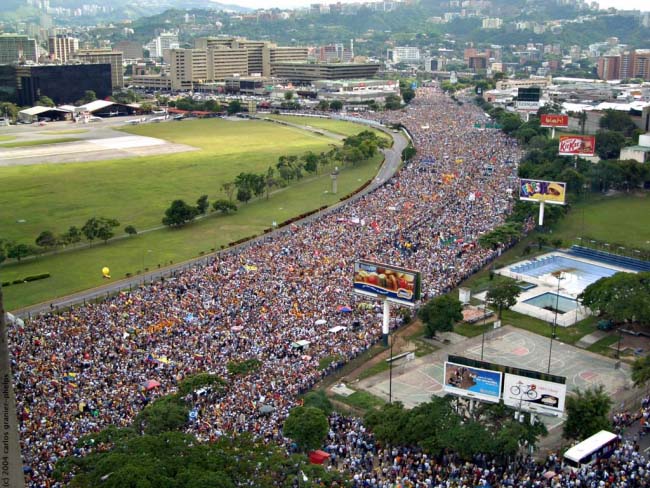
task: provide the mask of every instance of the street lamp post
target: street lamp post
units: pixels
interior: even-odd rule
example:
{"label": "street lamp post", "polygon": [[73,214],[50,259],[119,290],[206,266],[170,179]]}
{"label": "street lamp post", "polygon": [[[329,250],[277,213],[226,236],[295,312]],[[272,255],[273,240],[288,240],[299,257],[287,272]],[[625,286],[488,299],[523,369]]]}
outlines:
{"label": "street lamp post", "polygon": [[389,337],[390,343],[390,347],[389,368],[389,404],[392,404],[392,381],[393,359],[393,337],[391,334]]}
{"label": "street lamp post", "polygon": [[485,333],[486,317],[486,311],[487,295],[487,291],[483,306],[483,329],[482,333],[481,352],[481,360],[483,360],[484,354]]}
{"label": "street lamp post", "polygon": [[558,282],[556,297],[556,304],[554,312],[554,319],[552,325],[552,331],[550,341],[549,353],[548,368],[547,373],[550,373],[552,354],[552,349],[553,339],[555,338],[557,325],[557,319],[559,304],[560,284],[562,279],[562,272],[560,271],[552,274],[557,278]]}

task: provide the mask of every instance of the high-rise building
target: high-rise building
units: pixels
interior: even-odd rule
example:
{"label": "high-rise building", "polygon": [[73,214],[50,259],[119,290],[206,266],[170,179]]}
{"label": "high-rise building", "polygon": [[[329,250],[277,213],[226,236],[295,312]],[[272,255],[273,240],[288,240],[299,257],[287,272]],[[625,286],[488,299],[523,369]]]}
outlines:
{"label": "high-rise building", "polygon": [[175,49],[180,47],[178,36],[178,34],[171,32],[163,32],[144,46],[149,52],[149,57],[159,58],[163,58],[166,50]]}
{"label": "high-rise building", "polygon": [[272,67],[274,64],[284,62],[303,62],[307,60],[308,52],[308,48],[298,47],[280,47],[267,45],[263,47],[263,69],[262,74],[267,77],[271,75]]}
{"label": "high-rise building", "polygon": [[352,60],[353,56],[352,48],[347,48],[343,43],[337,43],[318,47],[318,60],[321,62],[349,62]]}
{"label": "high-rise building", "polygon": [[380,63],[311,63],[287,62],[285,63],[276,63],[272,65],[272,76],[289,80],[297,84],[309,84],[315,81],[320,80],[361,79],[373,78],[376,74],[380,67]]}
{"label": "high-rise building", "polygon": [[124,80],[123,53],[118,51],[113,51],[110,49],[90,49],[86,50],[79,50],[75,55],[76,58],[86,63],[107,63],[111,65],[111,78],[113,90],[121,89],[124,85]]}
{"label": "high-rise building", "polygon": [[50,58],[54,60],[59,60],[64,63],[66,63],[71,59],[73,54],[79,50],[79,40],[66,34],[56,34],[58,35],[48,37],[48,47]]}
{"label": "high-rise building", "polygon": [[599,58],[597,64],[597,74],[600,79],[605,80],[615,80],[619,79],[620,73],[620,64],[621,56],[604,56]]}
{"label": "high-rise building", "polygon": [[121,41],[114,45],[114,49],[123,53],[124,59],[133,60],[144,59],[143,49],[142,45],[136,42],[132,41]]}
{"label": "high-rise building", "polygon": [[246,76],[248,73],[248,50],[244,48],[231,48],[223,46],[217,46],[207,50],[207,79],[211,81],[221,81],[228,77],[236,75],[241,75]]}
{"label": "high-rise building", "polygon": [[25,35],[5,34],[0,34],[0,64],[7,64],[31,62],[36,62],[38,59],[38,49],[36,40]]}
{"label": "high-rise building", "polygon": [[208,80],[208,50],[204,49],[170,49],[170,68],[171,88],[174,90],[193,90],[195,84],[204,82]]}

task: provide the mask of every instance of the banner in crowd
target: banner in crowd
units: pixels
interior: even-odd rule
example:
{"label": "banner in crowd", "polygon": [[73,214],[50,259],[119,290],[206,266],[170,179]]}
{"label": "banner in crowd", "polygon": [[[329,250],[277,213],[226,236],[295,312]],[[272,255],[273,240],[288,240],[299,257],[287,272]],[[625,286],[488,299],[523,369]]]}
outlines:
{"label": "banner in crowd", "polygon": [[559,147],[559,155],[589,156],[590,157],[595,155],[595,136],[566,135],[568,136],[560,136]]}
{"label": "banner in crowd", "polygon": [[520,179],[520,200],[538,202],[542,201],[554,204],[565,204],[566,192],[566,183],[540,180]]}
{"label": "banner in crowd", "polygon": [[420,272],[383,264],[362,260],[357,260],[354,265],[354,276],[353,283],[354,291],[362,294],[384,299],[401,304],[411,305],[420,298],[420,291],[421,279]]}
{"label": "banner in crowd", "polygon": [[501,395],[502,373],[485,369],[470,367],[465,365],[449,362],[445,362],[444,377],[444,391],[453,394],[465,397],[478,399],[490,402],[498,403]]}
{"label": "banner in crowd", "polygon": [[503,400],[506,405],[522,410],[539,412],[555,415],[560,415],[564,412],[566,392],[566,385],[564,384],[507,373],[504,374],[504,381]]}
{"label": "banner in crowd", "polygon": [[568,115],[554,114],[542,114],[540,118],[540,126],[548,128],[557,127],[564,128],[568,127],[569,121]]}

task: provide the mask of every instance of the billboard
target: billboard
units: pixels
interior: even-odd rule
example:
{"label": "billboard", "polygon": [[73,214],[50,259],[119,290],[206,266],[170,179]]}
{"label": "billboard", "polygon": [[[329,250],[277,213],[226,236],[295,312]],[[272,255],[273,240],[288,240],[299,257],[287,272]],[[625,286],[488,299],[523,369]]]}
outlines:
{"label": "billboard", "polygon": [[595,153],[595,137],[592,136],[569,135],[571,136],[560,136],[559,149],[559,155],[593,156]]}
{"label": "billboard", "polygon": [[559,415],[563,413],[565,407],[566,385],[564,384],[507,373],[505,373],[503,380],[503,399],[505,404],[518,409],[523,410]]}
{"label": "billboard", "polygon": [[531,110],[535,110],[539,109],[540,103],[541,89],[538,87],[529,87],[527,88],[518,88],[518,91],[516,105],[517,108]]}
{"label": "billboard", "polygon": [[566,192],[566,183],[562,182],[545,181],[541,180],[520,179],[520,200],[527,201],[541,202],[542,201],[554,204],[565,204]]}
{"label": "billboard", "polygon": [[354,265],[354,276],[353,283],[354,291],[362,294],[384,299],[401,304],[411,305],[420,298],[421,277],[419,272],[393,266],[362,260],[357,260]]}
{"label": "billboard", "polygon": [[542,114],[540,118],[540,127],[559,127],[564,128],[568,127],[569,121],[568,115],[552,114]]}
{"label": "billboard", "polygon": [[485,369],[472,367],[447,361],[444,370],[444,391],[449,393],[466,397],[479,399],[490,402],[498,403],[501,395],[502,373]]}

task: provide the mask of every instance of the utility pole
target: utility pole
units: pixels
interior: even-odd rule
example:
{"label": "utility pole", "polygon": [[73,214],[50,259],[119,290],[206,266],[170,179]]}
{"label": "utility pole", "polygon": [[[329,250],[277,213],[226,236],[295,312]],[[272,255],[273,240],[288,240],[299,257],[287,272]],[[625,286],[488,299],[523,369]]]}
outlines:
{"label": "utility pole", "polygon": [[16,407],[7,334],[6,319],[3,301],[2,287],[0,282],[0,377],[1,385],[0,412],[2,435],[2,468],[0,472],[0,486],[15,488],[24,488],[25,480],[22,465],[21,451],[18,434]]}

